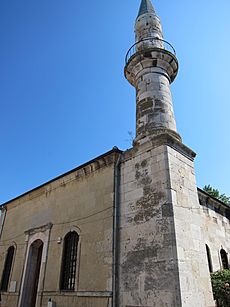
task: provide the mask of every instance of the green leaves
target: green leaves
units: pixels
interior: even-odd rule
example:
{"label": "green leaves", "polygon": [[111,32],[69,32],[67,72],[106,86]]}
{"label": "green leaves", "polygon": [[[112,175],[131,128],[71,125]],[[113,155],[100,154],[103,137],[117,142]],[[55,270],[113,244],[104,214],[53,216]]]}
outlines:
{"label": "green leaves", "polygon": [[222,270],[224,271],[219,271],[212,273],[211,274],[212,285],[214,297],[218,302],[220,307],[230,307],[230,270]]}
{"label": "green leaves", "polygon": [[220,194],[219,190],[214,188],[209,185],[205,185],[203,189],[206,192],[212,196],[218,199],[224,203],[228,205],[230,205],[230,197],[229,197],[224,194]]}

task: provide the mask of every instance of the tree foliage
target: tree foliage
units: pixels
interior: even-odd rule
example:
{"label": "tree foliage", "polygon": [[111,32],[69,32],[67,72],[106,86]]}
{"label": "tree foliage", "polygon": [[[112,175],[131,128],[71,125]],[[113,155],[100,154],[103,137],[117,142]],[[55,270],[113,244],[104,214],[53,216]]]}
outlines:
{"label": "tree foliage", "polygon": [[224,203],[228,205],[230,205],[230,197],[226,196],[225,194],[221,194],[218,189],[216,189],[209,185],[205,185],[203,189],[206,192],[212,196],[218,199]]}
{"label": "tree foliage", "polygon": [[230,307],[230,270],[221,270],[223,271],[219,271],[212,273],[211,274],[212,285],[214,297],[220,307]]}

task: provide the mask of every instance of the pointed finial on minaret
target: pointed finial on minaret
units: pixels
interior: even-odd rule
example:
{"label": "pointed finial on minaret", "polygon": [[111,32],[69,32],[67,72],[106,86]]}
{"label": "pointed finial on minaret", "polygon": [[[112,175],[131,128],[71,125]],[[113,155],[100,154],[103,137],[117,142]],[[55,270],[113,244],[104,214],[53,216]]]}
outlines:
{"label": "pointed finial on minaret", "polygon": [[142,0],[138,14],[137,18],[142,15],[148,13],[154,13],[155,15],[155,11],[152,4],[150,0]]}

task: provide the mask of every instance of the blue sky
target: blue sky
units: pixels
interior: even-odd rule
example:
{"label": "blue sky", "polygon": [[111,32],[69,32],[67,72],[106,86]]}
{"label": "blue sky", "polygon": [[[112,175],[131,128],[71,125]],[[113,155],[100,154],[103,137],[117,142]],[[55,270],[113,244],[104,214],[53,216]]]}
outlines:
{"label": "blue sky", "polygon": [[[123,76],[124,60],[126,52],[134,42],[133,26],[141,0],[91,1],[61,0],[0,0],[0,35],[1,39],[0,58],[0,144],[1,148],[0,171],[0,204],[25,192],[109,150],[115,145],[124,150],[130,147],[128,131],[135,133],[135,92]],[[201,188],[206,184],[210,184],[230,196],[229,176],[230,172],[229,153],[230,74],[230,65],[229,56],[230,0],[213,1],[207,0],[182,1],[154,0],[153,4],[162,21],[165,39],[175,46],[180,66],[179,74],[172,86],[174,106],[178,129],[185,144],[193,149],[197,154],[195,165],[197,184]]]}

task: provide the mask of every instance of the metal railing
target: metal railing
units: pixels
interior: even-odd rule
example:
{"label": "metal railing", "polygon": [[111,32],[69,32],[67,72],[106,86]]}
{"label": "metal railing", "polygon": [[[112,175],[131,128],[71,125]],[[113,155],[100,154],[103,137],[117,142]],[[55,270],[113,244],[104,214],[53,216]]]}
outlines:
{"label": "metal railing", "polygon": [[[128,51],[125,58],[125,63],[127,64],[130,58],[136,53],[143,50],[147,50],[156,47],[156,48],[160,48],[168,51],[172,53],[176,56],[176,52],[173,46],[168,42],[162,39],[151,37],[140,40],[133,45],[132,45]],[[146,46],[145,41],[153,44],[152,46]],[[162,46],[158,47],[157,44],[160,45]],[[154,46],[154,42],[156,45],[156,46]],[[144,44],[141,44],[142,43]]]}

